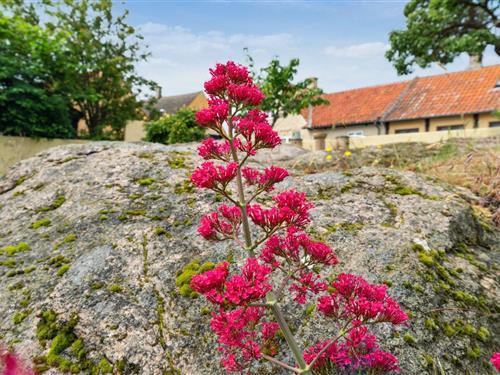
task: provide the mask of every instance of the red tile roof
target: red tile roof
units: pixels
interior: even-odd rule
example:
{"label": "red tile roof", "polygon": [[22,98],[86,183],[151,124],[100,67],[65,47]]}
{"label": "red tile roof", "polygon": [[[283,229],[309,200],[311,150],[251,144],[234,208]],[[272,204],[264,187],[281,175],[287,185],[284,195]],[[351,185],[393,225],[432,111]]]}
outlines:
{"label": "red tile roof", "polygon": [[494,88],[500,77],[500,65],[494,65],[479,69],[420,78],[410,81],[407,91],[395,108],[385,116],[384,120],[388,121],[456,115],[487,112],[500,108],[500,88]]}
{"label": "red tile roof", "polygon": [[[373,123],[377,121],[393,121],[463,114],[487,112],[500,108],[500,89],[495,87],[496,82],[500,79],[500,65],[494,65],[479,69],[413,79],[409,81],[357,89],[336,93],[326,94],[325,98],[330,101],[330,105],[320,106],[313,109],[313,128],[366,123]],[[307,108],[302,114],[307,120]]]}

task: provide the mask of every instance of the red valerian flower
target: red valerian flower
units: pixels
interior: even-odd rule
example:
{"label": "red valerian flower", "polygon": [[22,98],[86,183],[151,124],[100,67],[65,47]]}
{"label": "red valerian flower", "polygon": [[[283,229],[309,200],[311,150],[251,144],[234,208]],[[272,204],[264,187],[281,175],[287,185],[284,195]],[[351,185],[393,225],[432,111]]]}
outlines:
{"label": "red valerian flower", "polygon": [[313,207],[313,204],[309,203],[306,198],[305,193],[299,193],[294,190],[289,190],[276,195],[272,198],[276,203],[278,208],[287,216],[287,222],[288,226],[303,227],[308,224],[310,220],[309,215],[309,210]]}
{"label": "red valerian flower", "polygon": [[376,373],[400,372],[398,361],[396,357],[390,353],[380,350],[376,350],[371,353],[365,356],[364,360],[366,363],[366,367],[367,367]]}
{"label": "red valerian flower", "polygon": [[360,277],[350,274],[346,274],[342,273],[332,285],[334,290],[329,295],[321,296],[318,300],[318,310],[328,317],[348,319],[361,319],[370,320],[377,323],[384,322],[389,322],[393,324],[400,324],[406,321],[408,317],[401,309],[399,305],[386,294],[387,287],[384,285],[374,285],[370,284]]}
{"label": "red valerian flower", "polygon": [[222,205],[218,208],[218,212],[212,212],[202,217],[198,231],[198,233],[208,240],[221,240],[234,237],[238,231],[241,223],[241,210],[235,206],[230,206]]}
{"label": "red valerian flower", "polygon": [[494,367],[495,367],[497,371],[500,371],[500,352],[495,352],[490,359],[490,361]]}
{"label": "red valerian flower", "polygon": [[198,187],[203,188],[223,190],[227,185],[236,175],[238,167],[238,163],[233,162],[226,165],[221,165],[217,166],[212,162],[204,162],[197,168],[195,170],[191,176],[191,181]]}
{"label": "red valerian flower", "polygon": [[322,280],[320,276],[312,272],[301,271],[300,276],[290,287],[289,289],[292,293],[294,295],[293,299],[300,304],[304,304],[310,295],[316,295],[321,292],[327,290],[327,284]]}
{"label": "red valerian flower", "polygon": [[248,185],[254,185],[259,183],[260,179],[260,172],[257,170],[253,168],[249,167],[243,167],[241,171],[243,177]]}
{"label": "red valerian flower", "polygon": [[199,156],[206,160],[211,159],[218,159],[224,161],[228,161],[231,153],[230,145],[228,141],[217,142],[212,138],[207,138],[201,142],[201,144],[198,148],[198,152]]}
{"label": "red valerian flower", "polygon": [[217,98],[213,98],[208,101],[209,107],[201,110],[196,113],[196,121],[202,126],[214,129],[215,130],[220,133],[222,132],[221,126],[228,117],[230,108],[229,103],[222,99]]}
{"label": "red valerian flower", "polygon": [[273,288],[269,283],[268,276],[272,271],[270,267],[259,263],[258,259],[254,258],[248,258],[244,266],[243,265],[241,275],[234,275],[226,284],[225,297],[227,301],[236,305],[243,306],[249,303],[259,300],[267,295],[267,293]]}
{"label": "red valerian flower", "polygon": [[227,88],[228,95],[233,101],[244,104],[250,106],[256,106],[260,104],[264,98],[264,96],[258,87],[252,84],[244,84],[240,85],[234,84],[230,84]]}
{"label": "red valerian flower", "polygon": [[313,346],[305,350],[303,354],[305,362],[309,365],[319,354],[327,345],[328,347],[319,357],[314,364],[312,368],[319,369],[324,368],[330,363],[335,366],[339,368],[344,368],[351,363],[351,359],[349,358],[347,350],[345,350],[344,345],[340,345],[336,342],[331,343],[331,340],[320,342]]}
{"label": "red valerian flower", "polygon": [[252,110],[243,118],[236,119],[235,123],[236,129],[241,136],[247,141],[241,149],[241,151],[245,151],[253,155],[256,150],[264,148],[273,148],[281,143],[281,139],[275,130],[274,131],[267,121],[267,115],[259,110],[255,109]]}
{"label": "red valerian flower", "polygon": [[201,274],[196,275],[192,277],[190,285],[191,289],[201,294],[204,294],[213,290],[223,290],[229,271],[229,262],[222,262],[214,268],[205,272]]}
{"label": "red valerian flower", "polygon": [[[261,357],[261,352],[260,347],[255,340],[257,339],[257,332],[254,328],[258,325],[263,313],[262,308],[252,307],[238,308],[227,312],[222,309],[217,313],[212,313],[211,328],[218,336],[218,341],[221,346],[220,349],[225,355],[222,361],[228,371],[234,371],[233,369],[238,368],[240,372],[250,361]],[[240,359],[239,364],[235,355],[237,352],[233,349],[238,349]],[[230,364],[230,369],[226,366]]]}
{"label": "red valerian flower", "polygon": [[35,375],[35,373],[30,369],[23,364],[19,357],[4,348],[0,348],[0,368],[4,367],[3,368],[2,375]]}
{"label": "red valerian flower", "polygon": [[274,166],[270,166],[265,169],[263,173],[260,177],[259,184],[262,186],[266,186],[269,188],[275,184],[283,181],[289,174],[287,170],[279,167]]}

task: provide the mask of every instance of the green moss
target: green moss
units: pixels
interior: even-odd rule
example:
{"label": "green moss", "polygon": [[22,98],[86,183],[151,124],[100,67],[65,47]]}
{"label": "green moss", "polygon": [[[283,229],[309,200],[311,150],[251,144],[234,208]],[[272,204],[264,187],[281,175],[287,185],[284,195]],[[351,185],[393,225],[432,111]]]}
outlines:
{"label": "green moss", "polygon": [[36,212],[45,212],[54,210],[58,208],[64,203],[65,203],[66,199],[64,195],[58,195],[52,203],[47,206],[43,206],[43,207],[37,209]]}
{"label": "green moss", "polygon": [[352,183],[348,183],[346,184],[340,189],[341,193],[345,193],[350,191],[355,185]]}
{"label": "green moss", "polygon": [[37,267],[32,265],[33,266],[30,266],[24,269],[23,272],[24,274],[28,274],[36,270]]}
{"label": "green moss", "polygon": [[468,293],[463,291],[458,290],[452,292],[452,297],[457,301],[463,302],[469,305],[473,305],[477,304],[477,298],[472,295]]}
{"label": "green moss", "polygon": [[424,321],[424,325],[426,329],[433,331],[435,331],[439,330],[439,327],[434,320],[435,319],[429,318],[428,318]]}
{"label": "green moss", "polygon": [[30,228],[35,229],[37,229],[41,227],[46,227],[51,225],[51,220],[47,218],[44,218],[31,223]]}
{"label": "green moss", "polygon": [[175,156],[177,157],[172,157],[167,160],[167,164],[168,164],[170,168],[175,169],[179,169],[186,168],[185,162],[186,160],[184,157],[180,156]]}
{"label": "green moss", "polygon": [[394,284],[393,283],[391,280],[386,280],[388,279],[384,280],[381,282],[389,287],[390,287]]}
{"label": "green moss", "polygon": [[420,293],[424,293],[425,289],[424,288],[421,284],[417,283],[416,282],[413,286],[413,290],[414,288],[415,292]]}
{"label": "green moss", "polygon": [[464,325],[462,330],[465,335],[472,336],[476,334],[476,329],[470,324],[468,323]]}
{"label": "green moss", "polygon": [[40,319],[37,325],[36,334],[37,338],[41,341],[53,339],[57,334],[59,327],[56,321],[57,317],[56,313],[52,310],[42,310],[40,314]]}
{"label": "green moss", "polygon": [[424,247],[420,244],[413,243],[415,244],[412,245],[412,249],[416,252],[425,252],[425,251]]}
{"label": "green moss", "polygon": [[434,265],[434,260],[432,256],[424,251],[419,251],[418,254],[418,258],[420,262],[429,267],[435,266]]}
{"label": "green moss", "polygon": [[451,337],[455,335],[456,333],[456,329],[450,323],[446,322],[444,322],[442,326],[443,333],[448,337]]}
{"label": "green moss", "polygon": [[22,184],[24,182],[29,178],[32,176],[27,175],[19,177],[15,182],[15,185],[18,186]]}
{"label": "green moss", "polygon": [[145,216],[147,212],[146,210],[142,209],[136,209],[134,210],[126,210],[125,213],[126,215],[135,216]]}
{"label": "green moss", "polygon": [[101,289],[104,285],[104,283],[99,281],[92,283],[90,286],[91,289],[96,290]]}
{"label": "green moss", "polygon": [[304,312],[305,315],[307,316],[311,316],[315,310],[316,309],[316,305],[314,304],[309,304],[306,308]]}
{"label": "green moss", "polygon": [[154,178],[150,177],[144,177],[136,180],[137,183],[142,186],[149,186],[153,184],[156,180]]}
{"label": "green moss", "polygon": [[167,230],[165,228],[161,227],[156,227],[155,229],[155,233],[158,235],[162,235],[167,233]]}
{"label": "green moss", "polygon": [[8,268],[14,268],[16,265],[16,260],[12,259],[8,259],[4,261],[0,261],[0,266],[4,266]]}
{"label": "green moss", "polygon": [[343,222],[332,225],[326,227],[327,231],[328,234],[333,233],[340,229],[345,231],[348,232],[355,232],[360,230],[363,228],[363,224],[358,222]]}
{"label": "green moss", "polygon": [[58,269],[58,270],[56,274],[58,274],[56,275],[60,277],[62,276],[70,269],[70,265],[66,264],[62,266]]}
{"label": "green moss", "polygon": [[18,290],[24,288],[24,282],[20,281],[17,282],[8,286],[8,290],[11,291]]}
{"label": "green moss", "polygon": [[69,234],[62,239],[64,240],[62,240],[55,245],[54,249],[57,249],[65,244],[73,242],[77,240],[77,235],[75,234]]}
{"label": "green moss", "polygon": [[58,255],[49,259],[48,264],[49,265],[55,268],[59,268],[63,265],[71,262],[70,261],[70,260],[62,255]]}
{"label": "green moss", "polygon": [[424,363],[423,365],[425,368],[429,368],[433,366],[434,364],[434,360],[432,356],[426,353],[425,353],[422,355]]}
{"label": "green moss", "polygon": [[416,342],[415,338],[411,335],[411,334],[407,333],[403,336],[403,340],[408,344],[415,344]]}
{"label": "green moss", "polygon": [[189,194],[194,192],[195,190],[194,186],[191,182],[191,181],[187,179],[180,183],[176,183],[174,187],[174,193],[177,194]]}
{"label": "green moss", "polygon": [[31,309],[24,309],[14,314],[13,319],[12,318],[14,324],[19,324],[27,317],[32,313]]}
{"label": "green moss", "polygon": [[96,368],[100,371],[97,373],[104,374],[109,374],[113,372],[113,367],[109,361],[105,358],[103,358],[99,363]]}
{"label": "green moss", "polygon": [[108,287],[108,291],[112,292],[113,293],[121,293],[123,290],[122,286],[121,286],[117,284],[113,284]]}
{"label": "green moss", "polygon": [[477,338],[481,341],[483,342],[487,342],[489,338],[490,334],[489,330],[485,327],[481,327],[477,330],[476,334]]}
{"label": "green moss", "polygon": [[467,349],[467,357],[472,360],[475,360],[481,357],[481,350],[479,346],[475,346]]}
{"label": "green moss", "polygon": [[25,242],[20,242],[19,244],[15,245],[11,245],[4,247],[0,249],[0,254],[4,254],[10,257],[15,255],[16,253],[29,251],[32,248]]}

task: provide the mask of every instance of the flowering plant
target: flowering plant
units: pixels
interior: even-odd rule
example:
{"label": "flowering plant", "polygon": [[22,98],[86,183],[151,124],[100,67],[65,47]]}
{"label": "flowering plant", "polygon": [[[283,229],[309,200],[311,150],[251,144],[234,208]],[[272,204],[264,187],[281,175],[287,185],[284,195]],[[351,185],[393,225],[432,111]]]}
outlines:
{"label": "flowering plant", "polygon": [[[399,371],[397,360],[392,354],[382,351],[377,344],[376,337],[369,333],[367,326],[380,323],[401,324],[409,318],[389,295],[385,285],[371,285],[361,277],[341,273],[335,281],[327,281],[322,275],[322,271],[337,264],[338,260],[334,252],[328,245],[314,240],[305,232],[310,220],[309,210],[314,206],[307,201],[304,193],[288,190],[275,194],[267,207],[255,202],[258,196],[272,193],[275,185],[288,177],[288,171],[275,165],[259,170],[245,165],[260,149],[271,149],[280,144],[280,138],[268,123],[266,114],[254,108],[265,98],[253,82],[246,68],[233,62],[226,62],[210,70],[211,78],[204,86],[209,98],[209,106],[195,115],[199,124],[218,133],[223,140],[205,139],[197,150],[205,161],[192,173],[191,180],[196,186],[214,191],[227,199],[231,205],[221,205],[213,212],[201,217],[198,233],[209,241],[234,240],[249,256],[241,267],[224,262],[212,269],[193,277],[190,285],[193,290],[205,296],[213,305],[211,328],[218,336],[219,350],[222,354],[222,364],[228,372],[239,372],[250,369],[254,361],[265,360],[290,371],[303,374],[340,369],[347,371],[368,370],[372,373]],[[302,350],[292,333],[281,307],[285,301],[300,305],[317,298],[317,311],[337,328],[336,336]],[[295,364],[277,358],[283,337],[294,358]],[[288,301],[288,290],[293,301]]]}

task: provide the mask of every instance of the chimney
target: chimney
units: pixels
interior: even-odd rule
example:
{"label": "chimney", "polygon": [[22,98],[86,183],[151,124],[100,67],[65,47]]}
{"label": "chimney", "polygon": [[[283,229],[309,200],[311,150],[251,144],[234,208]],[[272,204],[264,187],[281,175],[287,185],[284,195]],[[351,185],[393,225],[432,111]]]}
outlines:
{"label": "chimney", "polygon": [[[307,126],[308,128],[312,128],[313,114],[313,106],[311,105],[308,106],[308,111]],[[307,86],[311,89],[316,89],[318,86],[318,78],[316,77],[310,77],[309,80],[310,80],[310,84]]]}
{"label": "chimney", "polygon": [[469,55],[469,63],[468,70],[476,70],[482,67],[482,55]]}
{"label": "chimney", "polygon": [[162,87],[158,85],[156,87],[156,98],[159,99],[162,97]]}

